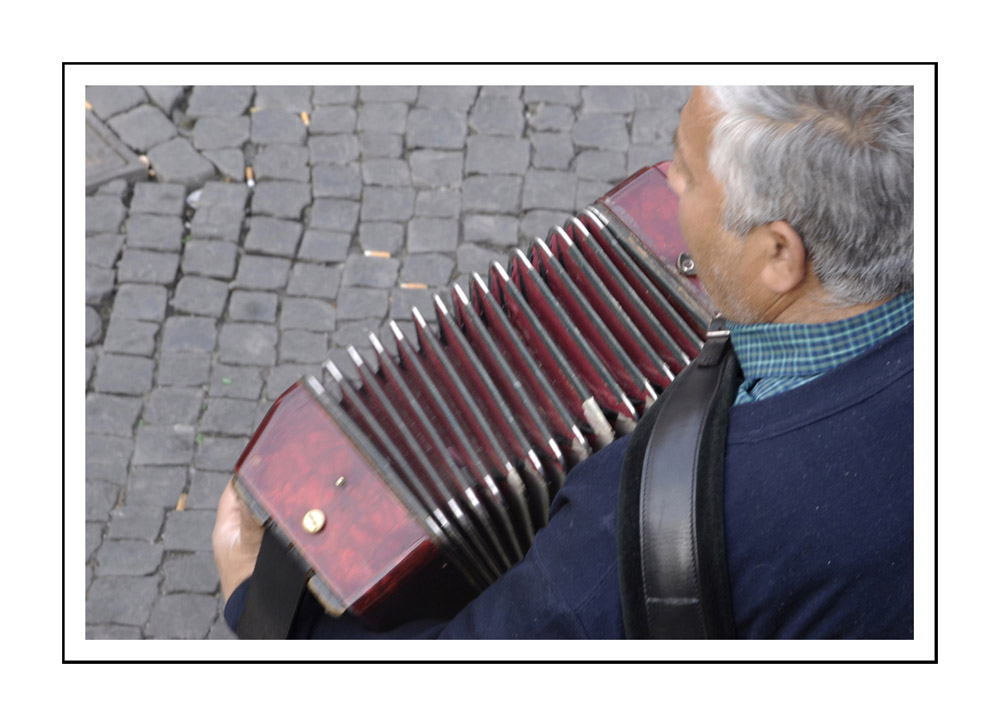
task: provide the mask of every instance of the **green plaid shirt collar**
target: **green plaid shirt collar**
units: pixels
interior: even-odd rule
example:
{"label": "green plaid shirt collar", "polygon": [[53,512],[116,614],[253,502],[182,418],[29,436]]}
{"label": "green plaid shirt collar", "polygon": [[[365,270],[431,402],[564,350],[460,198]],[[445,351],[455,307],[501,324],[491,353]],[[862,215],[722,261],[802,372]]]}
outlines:
{"label": "green plaid shirt collar", "polygon": [[907,293],[863,314],[834,322],[819,324],[730,324],[731,340],[745,377],[733,405],[754,401],[792,389],[859,355],[913,322],[913,293]]}

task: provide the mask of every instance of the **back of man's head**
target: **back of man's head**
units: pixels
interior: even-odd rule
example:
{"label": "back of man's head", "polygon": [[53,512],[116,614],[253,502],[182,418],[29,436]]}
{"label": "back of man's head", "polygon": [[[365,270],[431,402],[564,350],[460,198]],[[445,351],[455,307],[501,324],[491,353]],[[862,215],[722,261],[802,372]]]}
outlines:
{"label": "back of man's head", "polygon": [[913,87],[867,87],[745,86],[741,87],[709,87],[707,99],[722,114],[713,131],[709,158],[712,172],[721,184],[726,197],[724,224],[732,232],[742,237],[758,225],[785,219],[801,236],[816,275],[830,296],[847,303],[873,303],[913,289]]}

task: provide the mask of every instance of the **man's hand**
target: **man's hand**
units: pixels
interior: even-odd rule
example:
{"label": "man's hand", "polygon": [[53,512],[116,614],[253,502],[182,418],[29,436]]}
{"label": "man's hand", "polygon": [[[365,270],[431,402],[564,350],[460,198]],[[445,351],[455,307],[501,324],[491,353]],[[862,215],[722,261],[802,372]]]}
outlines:
{"label": "man's hand", "polygon": [[212,539],[215,561],[219,574],[223,598],[226,602],[237,586],[252,575],[263,536],[263,527],[256,522],[244,504],[240,502],[230,479],[220,499]]}

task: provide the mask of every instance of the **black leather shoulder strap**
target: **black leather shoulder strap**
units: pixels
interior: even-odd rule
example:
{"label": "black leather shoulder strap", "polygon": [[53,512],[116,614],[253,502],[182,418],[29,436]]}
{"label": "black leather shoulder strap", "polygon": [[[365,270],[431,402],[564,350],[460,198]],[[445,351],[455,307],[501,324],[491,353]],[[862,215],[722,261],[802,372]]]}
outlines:
{"label": "black leather shoulder strap", "polygon": [[287,540],[282,538],[271,523],[265,528],[260,549],[237,630],[237,635],[242,639],[288,639],[310,574],[304,562]]}
{"label": "black leather shoulder strap", "polygon": [[[725,551],[723,519],[723,480],[728,413],[741,377],[727,330],[714,329],[698,357],[674,380],[638,424],[626,451],[619,491],[618,554],[626,637],[688,639],[735,637]],[[724,321],[714,321],[713,328],[724,327]]]}

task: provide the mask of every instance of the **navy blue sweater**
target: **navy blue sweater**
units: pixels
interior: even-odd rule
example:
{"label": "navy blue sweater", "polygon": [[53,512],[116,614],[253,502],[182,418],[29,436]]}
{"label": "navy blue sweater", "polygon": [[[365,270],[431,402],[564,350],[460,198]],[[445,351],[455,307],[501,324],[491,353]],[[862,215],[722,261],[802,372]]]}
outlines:
{"label": "navy blue sweater", "polygon": [[[725,483],[725,529],[737,635],[741,638],[913,638],[913,330],[912,325],[861,356],[792,391],[731,408]],[[619,475],[628,438],[602,449],[573,470],[553,504],[550,524],[538,534],[526,558],[449,621],[417,621],[383,633],[369,632],[353,617],[327,617],[308,594],[296,624],[296,638],[615,638],[624,637],[616,556],[616,518]],[[244,582],[227,604],[226,617],[232,627],[237,623],[247,588]]]}

